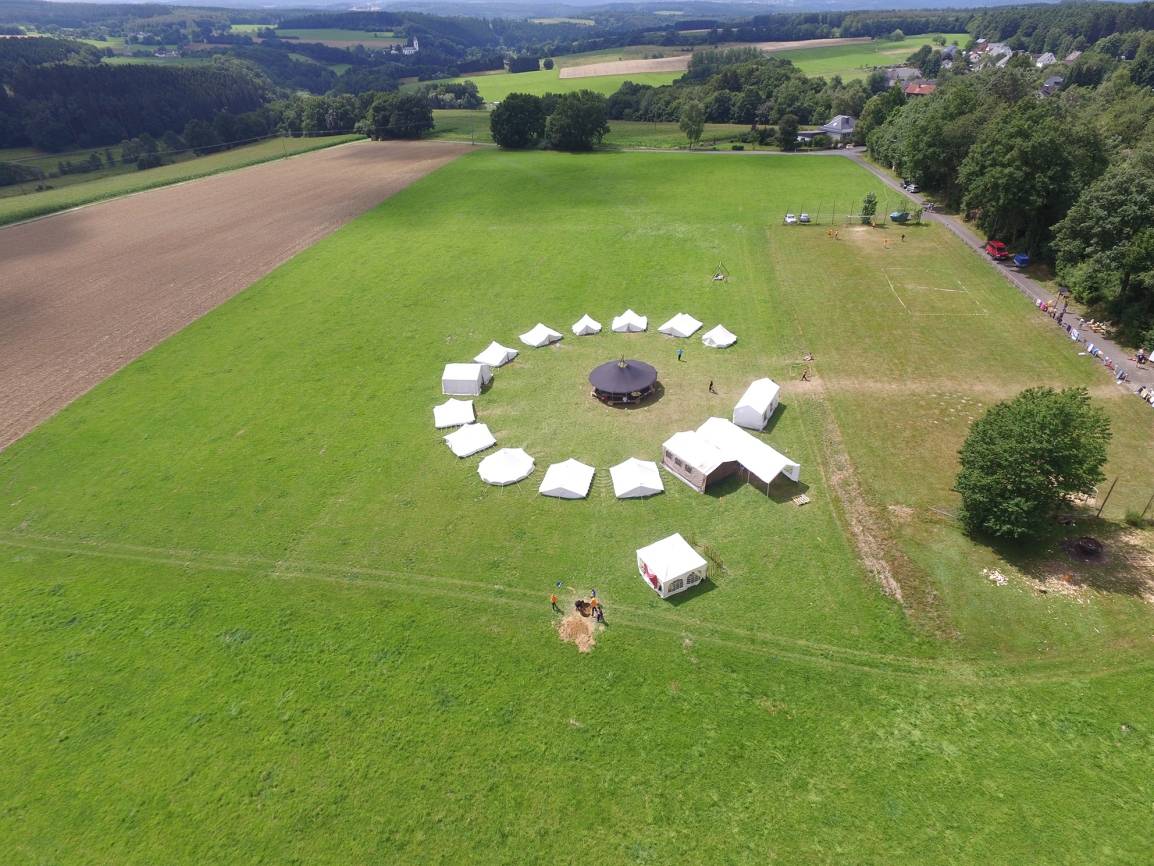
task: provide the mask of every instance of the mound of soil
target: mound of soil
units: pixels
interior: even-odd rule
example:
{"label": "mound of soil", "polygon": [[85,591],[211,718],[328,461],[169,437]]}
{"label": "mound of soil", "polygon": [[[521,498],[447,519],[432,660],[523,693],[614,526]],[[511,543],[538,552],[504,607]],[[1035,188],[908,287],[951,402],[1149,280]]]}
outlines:
{"label": "mound of soil", "polygon": [[574,643],[579,651],[583,653],[590,652],[595,644],[595,635],[597,628],[596,621],[585,617],[574,611],[557,622],[557,628],[560,639],[564,642]]}

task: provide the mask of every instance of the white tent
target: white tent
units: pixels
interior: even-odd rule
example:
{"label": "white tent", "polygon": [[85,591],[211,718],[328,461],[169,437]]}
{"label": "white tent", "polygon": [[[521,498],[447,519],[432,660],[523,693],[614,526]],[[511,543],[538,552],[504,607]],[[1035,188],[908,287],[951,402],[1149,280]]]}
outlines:
{"label": "white tent", "polygon": [[492,376],[490,367],[486,364],[474,363],[452,363],[446,365],[442,377],[442,388],[443,394],[461,396],[476,396],[480,394],[485,384],[490,382]]}
{"label": "white tent", "polygon": [[665,491],[657,465],[651,461],[644,461],[634,458],[630,458],[610,469],[615,496],[620,499],[646,497]]}
{"label": "white tent", "polygon": [[534,459],[521,448],[503,448],[481,460],[478,467],[478,472],[483,481],[491,485],[504,486],[516,483],[527,477],[534,468]]}
{"label": "white tent", "polygon": [[767,377],[753,381],[734,407],[732,415],[733,423],[749,429],[762,430],[766,427],[770,418],[778,405],[780,386]]}
{"label": "white tent", "polygon": [[575,335],[580,336],[590,335],[600,333],[602,329],[602,325],[587,314],[581,316],[583,317],[571,326],[572,331]]}
{"label": "white tent", "polygon": [[446,443],[457,457],[467,457],[493,446],[496,442],[487,425],[480,423],[466,424],[444,438]]}
{"label": "white tent", "polygon": [[435,428],[440,429],[455,427],[475,421],[475,414],[472,401],[451,398],[444,403],[434,407],[434,420]]}
{"label": "white tent", "polygon": [[708,565],[706,561],[678,532],[668,537],[636,551],[638,570],[645,582],[663,598],[679,593],[696,585],[706,578]]}
{"label": "white tent", "polygon": [[799,479],[800,466],[761,440],[726,419],[714,417],[708,419],[697,429],[696,434],[724,454],[727,460],[735,460],[750,474],[768,486],[780,473],[796,483]]}
{"label": "white tent", "polygon": [[539,492],[543,495],[567,499],[582,499],[587,496],[595,473],[594,468],[572,459],[550,465],[539,488]]}
{"label": "white tent", "polygon": [[691,336],[702,327],[702,322],[685,313],[679,313],[658,328],[661,333],[671,336],[683,338],[687,338]]}
{"label": "white tent", "polygon": [[640,316],[631,309],[628,309],[619,316],[614,317],[612,324],[612,331],[620,333],[641,332],[646,331],[648,319],[644,316]]}
{"label": "white tent", "polygon": [[508,348],[494,341],[481,353],[477,355],[473,360],[477,363],[487,365],[492,368],[496,368],[500,367],[516,358],[519,353],[518,350]]}
{"label": "white tent", "polygon": [[542,347],[562,339],[562,335],[542,323],[538,323],[534,328],[524,334],[520,335],[520,340],[525,344],[531,347]]}
{"label": "white tent", "polygon": [[720,324],[703,335],[702,341],[705,346],[715,348],[726,348],[732,345],[737,341],[737,336]]}

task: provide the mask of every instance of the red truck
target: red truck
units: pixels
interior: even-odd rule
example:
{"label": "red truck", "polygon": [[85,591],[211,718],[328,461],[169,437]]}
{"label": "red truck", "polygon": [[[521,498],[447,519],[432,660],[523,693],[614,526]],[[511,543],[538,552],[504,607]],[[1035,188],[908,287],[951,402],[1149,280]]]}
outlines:
{"label": "red truck", "polygon": [[1002,261],[1008,259],[1010,254],[1006,246],[1003,242],[996,240],[989,240],[985,247],[985,253],[993,259],[997,261]]}

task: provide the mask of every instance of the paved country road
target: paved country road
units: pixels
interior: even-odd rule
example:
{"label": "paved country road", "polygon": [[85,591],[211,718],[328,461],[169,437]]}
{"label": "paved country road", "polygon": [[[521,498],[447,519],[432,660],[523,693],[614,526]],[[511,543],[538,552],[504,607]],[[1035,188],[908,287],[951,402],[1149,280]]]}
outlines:
{"label": "paved country road", "polygon": [[470,149],[467,144],[432,142],[375,142],[361,141],[107,201],[0,229],[0,449],[4,448],[131,361],[359,214]]}

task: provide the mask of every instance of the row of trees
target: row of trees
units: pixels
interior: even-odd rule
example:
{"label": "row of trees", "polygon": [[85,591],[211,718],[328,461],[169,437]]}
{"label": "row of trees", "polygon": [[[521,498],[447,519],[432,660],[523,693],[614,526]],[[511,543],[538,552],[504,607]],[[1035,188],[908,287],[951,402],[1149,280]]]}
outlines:
{"label": "row of trees", "polygon": [[609,131],[606,100],[604,96],[585,90],[560,95],[550,94],[543,97],[527,94],[511,94],[498,105],[490,115],[490,126],[493,139],[499,146],[512,149],[533,147],[543,142],[554,149],[574,151],[587,151],[597,145]]}
{"label": "row of trees", "polygon": [[1055,264],[1060,280],[1099,314],[1119,324],[1123,338],[1136,345],[1154,345],[1154,94],[1138,56],[1154,58],[1154,33],[1140,37],[1134,61],[1114,60],[1094,46],[1070,68],[1065,89],[1053,96],[1039,98],[1038,87],[1045,72],[1012,64],[1008,67],[943,80],[936,93],[907,103],[895,93],[876,94],[867,104],[856,132],[866,138],[872,157],[933,192],[948,205],[971,212],[981,230]]}

